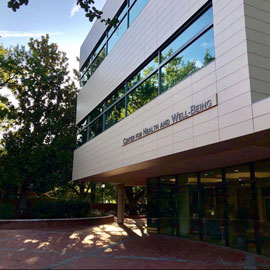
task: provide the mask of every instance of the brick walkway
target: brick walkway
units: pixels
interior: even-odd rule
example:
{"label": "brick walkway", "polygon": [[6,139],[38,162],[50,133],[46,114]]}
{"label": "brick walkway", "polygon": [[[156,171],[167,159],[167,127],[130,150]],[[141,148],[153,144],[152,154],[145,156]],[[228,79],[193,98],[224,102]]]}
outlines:
{"label": "brick walkway", "polygon": [[165,268],[185,269],[270,269],[270,258],[268,258],[238,251],[223,247],[219,247],[199,242],[180,239],[181,238],[168,237],[154,234],[148,235],[145,228],[143,221],[137,220],[126,220],[125,225],[120,227],[116,224],[87,228],[79,228],[72,230],[58,229],[47,231],[0,231],[0,269],[32,268],[47,269],[72,269],[76,268],[91,269],[102,268],[125,269],[129,268],[152,269],[167,269]]}

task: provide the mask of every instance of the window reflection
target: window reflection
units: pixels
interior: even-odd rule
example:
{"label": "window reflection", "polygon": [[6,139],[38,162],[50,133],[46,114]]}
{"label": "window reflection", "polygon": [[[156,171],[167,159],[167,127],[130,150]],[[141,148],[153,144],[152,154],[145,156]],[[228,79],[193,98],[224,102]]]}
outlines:
{"label": "window reflection", "polygon": [[190,237],[193,239],[199,239],[199,230],[200,232],[199,225],[200,227],[199,218],[199,191],[197,187],[197,174],[185,174],[183,175],[179,175],[178,180],[179,187],[178,202],[177,201],[178,209],[178,215],[179,221],[178,225],[179,235],[181,236]]}
{"label": "window reflection", "polygon": [[111,105],[124,95],[126,90],[125,85],[123,86],[118,90],[111,95],[106,101],[105,103],[106,107],[109,107]]}
{"label": "window reflection", "polygon": [[126,30],[127,28],[127,15],[119,25],[111,37],[108,42],[108,53],[109,53],[118,41],[122,36]]}
{"label": "window reflection", "polygon": [[122,99],[121,101],[114,106],[109,110],[106,113],[105,118],[106,116],[105,125],[105,129],[107,129],[114,125],[116,123],[120,121],[125,118],[125,99]]}
{"label": "window reflection", "polygon": [[255,252],[256,251],[255,240],[254,220],[255,216],[255,206],[252,191],[251,181],[250,176],[250,169],[248,165],[242,166],[226,169],[227,196],[229,224],[229,229],[230,245],[236,248],[243,249]]}
{"label": "window reflection", "polygon": [[97,69],[101,63],[102,63],[106,56],[106,47],[103,47],[99,54],[98,55],[95,59],[92,64],[92,73],[94,73]]}
{"label": "window reflection", "polygon": [[77,138],[77,146],[79,147],[87,142],[87,128],[83,130],[78,133]]}
{"label": "window reflection", "polygon": [[158,56],[156,56],[156,57],[135,75],[128,83],[128,85],[129,89],[130,89],[138,83],[143,79],[146,77],[153,71],[158,67]]}
{"label": "window reflection", "polygon": [[92,121],[97,117],[103,112],[103,107],[101,106],[96,107],[92,112],[91,111],[89,118],[90,116],[90,122]]}
{"label": "window reflection", "polygon": [[147,4],[150,1],[148,0],[137,0],[137,1],[132,8],[129,13],[129,23],[132,24],[135,19],[140,13]]}
{"label": "window reflection", "polygon": [[[206,65],[215,59],[214,42],[214,35],[212,24],[213,19],[212,8],[210,8],[194,22],[182,33],[163,50],[156,53],[150,62],[137,72],[137,74],[122,84],[117,91],[112,94],[93,111],[89,115],[90,122],[101,115],[104,109],[108,108],[121,99],[126,93],[126,85],[128,89],[136,88],[125,97],[127,110],[126,115],[129,115],[159,95],[159,91],[163,93],[193,73]],[[101,50],[80,80],[83,86],[103,61],[106,55],[106,46],[103,41],[96,51]],[[127,26],[127,15],[125,15],[123,20],[119,25],[109,40],[108,46],[110,51],[126,30]],[[140,0],[135,2],[131,10],[139,9],[149,1]],[[187,40],[191,43],[186,49],[178,53],[177,52]],[[206,27],[212,27],[211,29],[198,38],[196,36],[203,30],[205,31]],[[119,120],[110,120],[108,123],[103,124],[107,128]],[[160,65],[160,60],[165,60],[170,59],[164,66]],[[118,108],[123,108],[123,100]],[[125,13],[124,11],[120,14],[120,18]],[[194,38],[194,41],[190,41],[189,38]],[[152,73],[151,77],[145,80]],[[160,53],[161,59],[158,58]],[[116,104],[114,108],[117,108]]]}
{"label": "window reflection", "polygon": [[213,22],[213,11],[211,7],[207,12],[206,12],[180,35],[161,52],[161,58],[162,62],[167,59],[178,50],[186,43],[199,33],[200,31],[206,27],[211,25]]}
{"label": "window reflection", "polygon": [[89,137],[91,137],[88,139],[92,139],[98,135],[103,131],[103,116],[100,117],[90,125],[90,133]]}
{"label": "window reflection", "polygon": [[261,251],[263,255],[270,256],[270,161],[262,161],[256,163],[256,171],[255,175],[256,179],[257,195],[258,210],[259,228],[259,241],[258,241],[261,246]]}
{"label": "window reflection", "polygon": [[158,73],[155,73],[154,75],[149,78],[137,88],[128,95],[128,97],[127,114],[129,115],[134,112],[153,99],[158,96]]}
{"label": "window reflection", "polygon": [[[164,92],[176,84],[207,64],[213,60],[215,56],[214,49],[214,37],[213,28],[206,33],[202,36],[186,49],[174,58],[167,64],[161,69],[161,92]],[[170,57],[174,51],[171,48],[167,53]]]}

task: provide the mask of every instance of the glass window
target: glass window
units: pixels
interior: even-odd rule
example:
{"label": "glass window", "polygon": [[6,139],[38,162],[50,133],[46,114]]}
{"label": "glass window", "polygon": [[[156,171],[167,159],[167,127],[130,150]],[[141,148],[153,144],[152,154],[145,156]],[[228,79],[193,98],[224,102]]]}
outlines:
{"label": "glass window", "polygon": [[141,107],[152,100],[153,99],[158,96],[158,73],[155,73],[154,75],[149,78],[137,88],[128,95],[128,99],[127,114],[129,115],[134,112]]}
{"label": "glass window", "polygon": [[129,6],[133,6],[131,5],[137,0],[129,0]]}
{"label": "glass window", "polygon": [[259,229],[259,243],[261,247],[262,254],[266,256],[270,256],[270,160],[266,161],[256,162],[256,170],[255,174],[256,180],[257,202],[258,203]]}
{"label": "glass window", "polygon": [[158,187],[158,204],[157,206],[159,210],[159,232],[163,234],[174,235],[178,234],[177,233],[176,228],[177,228],[176,223],[177,222],[176,215],[176,203],[177,189],[175,177],[162,177],[160,180]]}
{"label": "glass window", "polygon": [[156,56],[156,57],[135,75],[128,83],[128,88],[130,89],[138,83],[143,79],[146,77],[153,71],[158,67],[158,56]]}
{"label": "glass window", "polygon": [[102,133],[103,129],[103,116],[100,117],[90,125],[89,129],[90,133],[89,137],[90,141],[92,139],[101,133]]}
{"label": "glass window", "polygon": [[91,121],[92,121],[97,117],[103,112],[103,108],[102,105],[100,105],[94,109],[90,114],[89,116],[90,120]]}
{"label": "glass window", "polygon": [[127,16],[126,16],[121,23],[120,23],[115,31],[111,37],[108,42],[108,53],[109,53],[118,41],[120,39],[127,29]]}
{"label": "glass window", "polygon": [[106,47],[103,47],[99,54],[94,60],[92,64],[92,73],[94,73],[105,58],[106,56]]}
{"label": "glass window", "polygon": [[127,4],[125,4],[125,6],[121,13],[119,14],[118,19],[119,22],[123,19],[127,12],[128,8]]}
{"label": "glass window", "polygon": [[93,56],[92,60],[93,59],[98,55],[102,48],[105,49],[103,48],[104,46],[107,47],[105,46],[106,42],[106,36],[104,36],[100,44],[97,49],[96,49],[92,55]]}
{"label": "glass window", "polygon": [[162,93],[166,91],[173,86],[210,62],[215,58],[214,45],[214,37],[213,28],[212,28],[183,51],[174,58],[161,69],[161,91]]}
{"label": "glass window", "polygon": [[86,143],[87,141],[87,132],[88,134],[87,130],[88,130],[87,128],[83,130],[78,133],[77,138],[77,147],[79,147]]}
{"label": "glass window", "polygon": [[149,179],[147,182],[147,226],[149,231],[157,232],[158,226],[158,221],[159,213],[157,205],[158,207],[158,179],[156,178],[152,178],[154,179]]}
{"label": "glass window", "polygon": [[229,230],[230,246],[235,248],[247,250],[252,252],[256,252],[255,237],[254,221],[255,213],[255,202],[253,197],[251,180],[250,179],[250,170],[248,165],[244,166],[240,166],[226,169],[227,196],[228,210],[229,226]]}
{"label": "glass window", "polygon": [[105,117],[106,117],[105,124],[105,129],[107,129],[109,128],[118,122],[125,118],[125,99],[123,99],[120,101],[114,106],[109,110],[106,112]]}
{"label": "glass window", "polygon": [[113,93],[106,101],[105,104],[106,108],[113,104],[115,102],[125,94],[125,85],[123,86],[118,90]]}
{"label": "glass window", "polygon": [[200,32],[201,30],[210,25],[213,24],[213,11],[211,7],[207,12],[206,12],[199,18],[190,26],[178,37],[163,50],[162,49],[161,56],[161,60],[162,62],[170,57],[186,43]]}
{"label": "glass window", "polygon": [[197,186],[198,179],[196,173],[190,174],[179,175],[178,180],[179,189],[177,201],[178,217],[179,221],[178,226],[179,235],[192,238],[197,240],[199,237],[200,226],[199,213],[199,192]]}
{"label": "glass window", "polygon": [[146,6],[149,1],[150,0],[137,0],[136,2],[129,12],[129,20],[130,26],[136,18],[141,12],[145,6]]}
{"label": "glass window", "polygon": [[224,209],[224,200],[222,180],[222,174],[221,170],[212,170],[210,171],[206,171],[201,173],[202,198],[202,209],[203,221],[202,219],[203,236],[204,240],[209,242],[214,243],[225,245],[226,244],[225,240]]}
{"label": "glass window", "polygon": [[77,124],[78,128],[79,131],[83,129],[87,126],[88,122],[87,117],[85,117],[78,125]]}

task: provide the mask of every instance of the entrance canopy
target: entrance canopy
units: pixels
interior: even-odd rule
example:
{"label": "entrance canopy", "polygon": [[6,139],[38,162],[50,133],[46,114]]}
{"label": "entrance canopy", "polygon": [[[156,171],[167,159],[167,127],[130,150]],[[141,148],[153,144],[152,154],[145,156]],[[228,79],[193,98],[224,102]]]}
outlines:
{"label": "entrance canopy", "polygon": [[79,180],[84,181],[91,181],[109,183],[131,185],[145,185],[148,178],[160,176],[194,172],[243,164],[257,160],[270,159],[270,135],[269,130],[268,130],[218,143],[163,157],[128,166],[85,178]]}

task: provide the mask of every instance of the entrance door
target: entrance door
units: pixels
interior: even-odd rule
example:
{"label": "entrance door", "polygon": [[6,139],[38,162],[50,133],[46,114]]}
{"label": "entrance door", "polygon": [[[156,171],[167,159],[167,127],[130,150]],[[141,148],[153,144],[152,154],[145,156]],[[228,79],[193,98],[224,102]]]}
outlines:
{"label": "entrance door", "polygon": [[203,229],[203,240],[206,241],[225,245],[225,237],[224,233],[225,229],[224,222],[224,199],[222,185],[222,174],[221,170],[213,170],[207,171],[201,173],[200,179],[202,190],[202,213],[203,219],[202,217]]}

